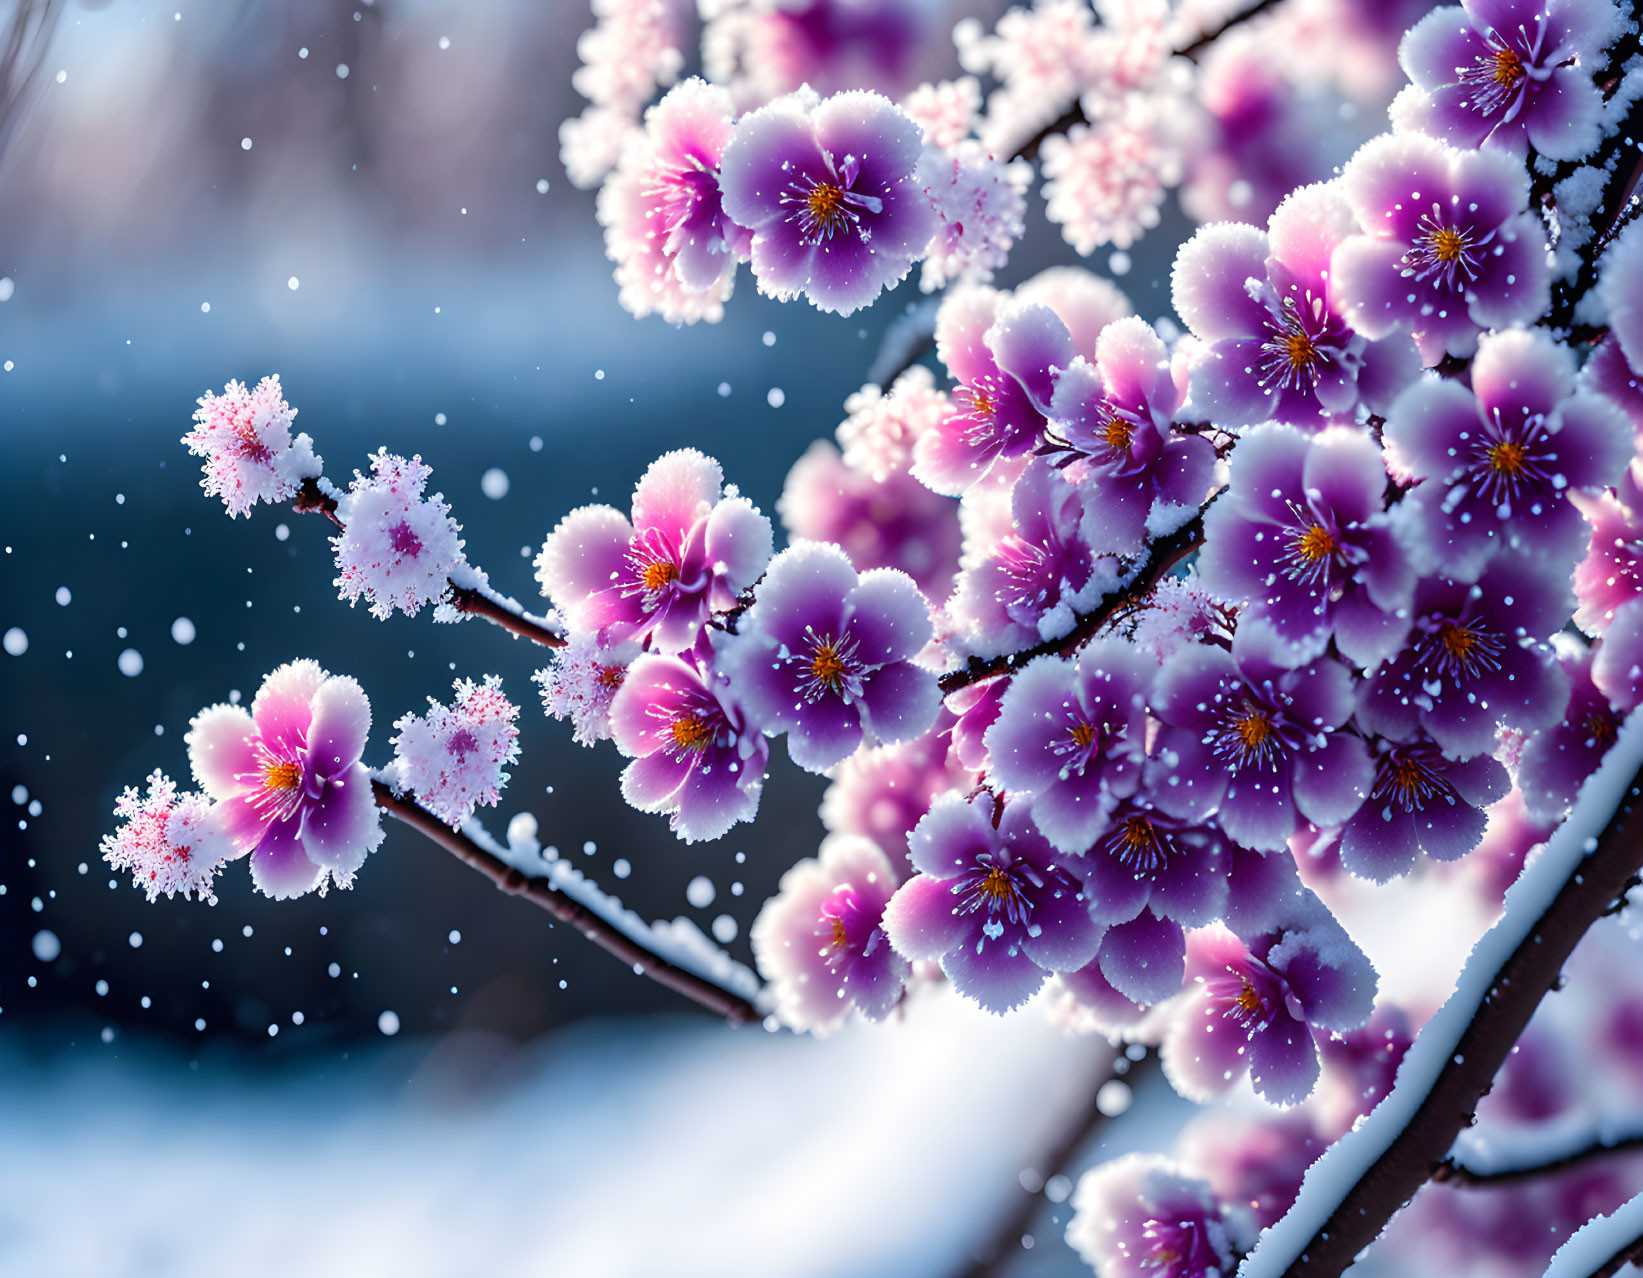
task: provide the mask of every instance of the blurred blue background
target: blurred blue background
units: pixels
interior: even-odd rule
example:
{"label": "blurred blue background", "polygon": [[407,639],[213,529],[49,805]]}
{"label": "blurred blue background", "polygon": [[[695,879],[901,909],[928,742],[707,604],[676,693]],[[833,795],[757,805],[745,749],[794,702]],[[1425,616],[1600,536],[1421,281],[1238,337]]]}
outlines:
{"label": "blurred blue background", "polygon": [[[785,868],[816,849],[821,782],[775,756],[760,822],[713,844],[686,846],[620,801],[614,748],[583,750],[540,714],[530,676],[540,655],[489,626],[374,619],[336,600],[324,523],[266,507],[229,522],[178,441],[201,392],[276,371],[333,477],[344,478],[378,446],[423,455],[497,587],[532,601],[530,556],[562,513],[590,499],[621,503],[649,460],[673,446],[701,446],[771,515],[788,465],[837,424],[892,319],[919,298],[911,286],[847,321],[757,297],[746,274],[722,324],[679,331],[620,311],[589,194],[571,188],[558,162],[557,124],[581,106],[569,85],[587,9],[561,0],[106,0],[8,1],[0,13],[26,35],[0,111],[0,630],[25,634],[27,650],[0,663],[0,1271],[23,1274],[655,1272],[870,1274],[949,1273],[1010,1198],[1026,1157],[1105,1074],[1106,1050],[1015,1019],[1004,1026],[938,1005],[891,1034],[848,1033],[828,1045],[720,1028],[402,829],[392,828],[351,891],[277,904],[256,896],[241,865],[222,876],[218,905],[146,900],[98,859],[116,794],[157,766],[182,779],[188,717],[299,655],[360,678],[373,701],[377,763],[392,720],[463,677],[497,672],[523,709],[523,755],[492,828],[522,808],[592,877],[647,917],[689,916],[747,961],[747,926]],[[1141,312],[1160,315],[1178,216],[1138,249],[1129,285]],[[1072,257],[1035,204],[1034,223],[1009,279]],[[1032,1256],[1034,1273],[1079,1271],[1058,1239]],[[714,884],[711,904],[691,906],[684,890],[699,875]],[[104,1226],[86,1233],[71,1222],[89,1197]],[[480,476],[505,471],[507,494],[487,497]],[[602,1214],[565,1187],[609,1199]],[[954,70],[940,42],[932,70]]]}

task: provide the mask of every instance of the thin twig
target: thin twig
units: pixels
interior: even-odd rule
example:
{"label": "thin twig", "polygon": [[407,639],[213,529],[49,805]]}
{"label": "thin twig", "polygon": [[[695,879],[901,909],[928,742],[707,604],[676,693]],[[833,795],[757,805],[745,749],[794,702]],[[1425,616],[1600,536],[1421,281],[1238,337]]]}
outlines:
{"label": "thin twig", "polygon": [[[994,1278],[1008,1262],[1020,1253],[1020,1240],[1029,1230],[1042,1205],[1041,1191],[1022,1194],[1015,1206],[996,1228],[989,1241],[961,1273],[960,1278]],[[1033,1165],[1047,1183],[1054,1176],[1065,1172],[1074,1158],[1110,1119],[1097,1104],[1100,1085],[1091,1089],[1084,1104],[1051,1146]],[[1132,1087],[1149,1072],[1157,1068],[1157,1053],[1150,1053],[1121,1077]],[[1111,1072],[1103,1083],[1119,1076]]]}
{"label": "thin twig", "polygon": [[[1152,543],[1146,558],[1124,586],[1107,595],[1088,613],[1077,616],[1073,628],[1066,635],[1043,642],[1024,650],[991,658],[972,657],[966,665],[940,677],[939,688],[946,694],[1012,671],[1040,655],[1069,653],[1097,633],[1103,625],[1122,611],[1145,598],[1174,566],[1202,545],[1204,533],[1203,516],[1201,512],[1177,531]],[[1207,510],[1214,500],[1213,496],[1203,509]]]}
{"label": "thin twig", "polygon": [[[481,591],[459,584],[451,580],[447,601],[458,611],[481,617],[519,637],[552,648],[565,646],[566,638],[544,622]],[[300,513],[317,513],[328,519],[340,530],[345,526],[337,513],[337,499],[320,486],[316,478],[305,480],[292,504],[292,509]]]}
{"label": "thin twig", "polygon": [[[1482,987],[1488,990],[1409,1120],[1344,1192],[1335,1192],[1326,1178],[1313,1196],[1336,1202],[1327,1219],[1303,1242],[1281,1223],[1264,1236],[1248,1263],[1263,1261],[1256,1273],[1275,1273],[1279,1264],[1287,1278],[1341,1275],[1376,1238],[1395,1213],[1433,1176],[1510,1054],[1545,995],[1558,983],[1562,967],[1590,927],[1609,910],[1643,862],[1643,803],[1637,802],[1642,770],[1631,778],[1618,806],[1598,836],[1593,850],[1576,862],[1566,881],[1511,953]],[[1383,1105],[1394,1103],[1404,1088],[1420,1088],[1420,1081],[1401,1079]],[[1308,1181],[1292,1214],[1308,1202]]]}
{"label": "thin twig", "polygon": [[1474,1170],[1452,1154],[1433,1174],[1432,1181],[1458,1187],[1487,1187],[1518,1183],[1554,1175],[1592,1161],[1643,1149],[1643,1131],[1610,1141],[1595,1138],[1587,1144],[1564,1154],[1537,1162],[1487,1171]]}
{"label": "thin twig", "polygon": [[674,964],[642,945],[610,922],[542,876],[529,876],[502,861],[466,834],[447,825],[408,796],[396,794],[384,781],[372,780],[373,793],[377,806],[491,880],[500,891],[529,900],[627,964],[632,970],[674,990],[735,1025],[759,1022],[763,1015],[749,1000]]}
{"label": "thin twig", "polygon": [[[1216,27],[1200,35],[1175,51],[1177,55],[1195,60],[1219,39],[1236,27],[1275,7],[1282,0],[1258,0],[1255,4],[1230,16]],[[1026,140],[1015,152],[1015,157],[1031,160],[1035,159],[1044,141],[1051,136],[1064,133],[1076,125],[1091,123],[1080,102],[1076,102],[1065,111]]]}

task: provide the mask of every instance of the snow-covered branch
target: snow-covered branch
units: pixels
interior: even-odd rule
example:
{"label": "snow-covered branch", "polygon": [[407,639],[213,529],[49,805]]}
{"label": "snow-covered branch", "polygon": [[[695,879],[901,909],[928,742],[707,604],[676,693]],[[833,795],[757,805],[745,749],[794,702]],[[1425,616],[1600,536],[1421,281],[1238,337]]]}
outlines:
{"label": "snow-covered branch", "polygon": [[574,884],[552,871],[554,863],[542,860],[543,874],[529,874],[510,861],[519,860],[470,821],[462,830],[454,830],[416,802],[414,795],[399,793],[382,780],[373,780],[372,787],[377,806],[491,880],[499,890],[531,901],[643,975],[683,995],[736,1025],[758,1022],[764,1015],[754,1003],[759,985],[752,974],[715,950],[719,966],[733,968],[748,992],[736,993],[691,967],[680,945],[670,959],[657,952],[655,925],[647,925],[576,875]]}
{"label": "snow-covered branch", "polygon": [[1507,895],[1503,916],[1474,949],[1449,1000],[1422,1031],[1399,1070],[1395,1088],[1358,1128],[1344,1137],[1309,1170],[1293,1208],[1265,1234],[1240,1270],[1241,1278],[1341,1274],[1440,1165],[1581,937],[1621,898],[1643,861],[1643,808],[1635,804],[1643,781],[1643,721],[1635,716],[1627,722],[1601,767],[1586,783],[1570,816]]}
{"label": "snow-covered branch", "polygon": [[1633,1198],[1608,1215],[1595,1217],[1568,1239],[1556,1252],[1543,1278],[1608,1278],[1630,1263],[1643,1263],[1643,1194]]}

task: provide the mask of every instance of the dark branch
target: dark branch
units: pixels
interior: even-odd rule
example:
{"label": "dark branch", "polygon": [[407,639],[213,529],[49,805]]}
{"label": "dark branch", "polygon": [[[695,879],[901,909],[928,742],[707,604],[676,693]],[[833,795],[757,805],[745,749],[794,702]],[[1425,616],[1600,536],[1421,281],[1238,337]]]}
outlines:
{"label": "dark branch", "polygon": [[[1020,1240],[1029,1230],[1042,1205],[1041,1191],[1029,1193],[1024,1191],[1015,1206],[998,1225],[988,1242],[962,1272],[960,1278],[994,1278],[1010,1260],[1020,1253]],[[1033,1165],[1046,1182],[1055,1175],[1064,1173],[1074,1158],[1109,1120],[1096,1103],[1100,1084],[1091,1088],[1083,1105],[1050,1147]],[[1122,1077],[1133,1087],[1146,1072],[1157,1068],[1157,1056],[1153,1052]]]}
{"label": "dark branch", "polygon": [[1594,1138],[1589,1143],[1559,1156],[1533,1163],[1487,1171],[1474,1170],[1452,1155],[1433,1174],[1433,1181],[1459,1187],[1486,1187],[1518,1183],[1555,1175],[1593,1161],[1643,1149],[1643,1131],[1610,1141]]}
{"label": "dark branch", "polygon": [[681,994],[734,1025],[758,1022],[763,1014],[746,999],[655,954],[544,877],[528,876],[501,860],[463,832],[451,828],[414,801],[414,796],[398,795],[382,781],[373,781],[373,795],[379,808],[399,820],[492,881],[499,890],[529,900],[627,964],[631,969]]}
{"label": "dark branch", "polygon": [[1474,1014],[1446,1062],[1405,1127],[1341,1197],[1331,1215],[1306,1243],[1293,1251],[1286,1277],[1342,1274],[1377,1237],[1394,1214],[1435,1174],[1547,993],[1558,983],[1563,965],[1592,924],[1609,912],[1643,862],[1643,805],[1637,798],[1643,772],[1638,773],[1597,839],[1596,848],[1582,859],[1524,938],[1487,983],[1489,996]]}
{"label": "dark branch", "polygon": [[[1218,39],[1237,26],[1275,7],[1282,0],[1258,0],[1254,4],[1230,16],[1218,26],[1200,35],[1175,51],[1178,55],[1195,60],[1210,48]],[[1080,104],[1076,102],[1065,111],[1026,140],[1015,152],[1016,158],[1035,160],[1044,141],[1051,136],[1064,133],[1074,126],[1089,123],[1089,118]]]}
{"label": "dark branch", "polygon": [[[490,596],[451,581],[447,601],[458,611],[481,617],[521,638],[525,638],[546,647],[562,647],[566,642],[565,637],[543,622]],[[306,479],[292,503],[293,510],[302,513],[317,513],[328,519],[339,529],[345,527],[337,514],[337,500],[320,487],[316,478]]]}
{"label": "dark branch", "polygon": [[1049,640],[1022,651],[988,659],[972,657],[965,666],[941,676],[939,683],[942,693],[946,694],[1014,670],[1038,656],[1071,652],[1095,635],[1108,621],[1126,609],[1144,600],[1175,565],[1202,545],[1204,533],[1202,512],[1173,534],[1151,543],[1146,556],[1127,584],[1107,596],[1091,611],[1076,618],[1074,627],[1067,635]]}

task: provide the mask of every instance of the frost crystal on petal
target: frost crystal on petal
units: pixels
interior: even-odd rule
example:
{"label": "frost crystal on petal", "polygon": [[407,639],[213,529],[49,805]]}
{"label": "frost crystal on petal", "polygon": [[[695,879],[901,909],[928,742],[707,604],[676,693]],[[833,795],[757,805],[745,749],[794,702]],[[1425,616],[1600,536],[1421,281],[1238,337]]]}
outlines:
{"label": "frost crystal on petal", "polygon": [[339,500],[337,513],[345,528],[332,539],[338,575],[334,582],[342,598],[352,603],[366,598],[373,616],[386,620],[396,608],[413,617],[423,606],[438,602],[448,592],[450,575],[465,563],[459,527],[440,493],[425,499],[422,493],[432,472],[417,455],[408,460],[381,449],[372,457],[370,477],[357,472],[348,492]]}
{"label": "frost crystal on petal", "polygon": [[454,681],[455,699],[448,706],[429,698],[429,710],[423,715],[408,714],[395,721],[395,759],[400,780],[415,794],[422,805],[456,829],[481,805],[494,806],[510,775],[502,769],[518,760],[518,707],[502,693],[500,676],[488,675],[479,683],[464,679]]}
{"label": "frost crystal on petal", "polygon": [[180,892],[186,898],[195,897],[215,905],[213,880],[226,861],[237,854],[209,798],[196,792],[177,795],[175,784],[157,769],[147,779],[148,792],[145,798],[136,787],[127,787],[116,803],[115,814],[123,823],[122,828],[102,839],[101,854],[114,869],[131,871],[134,885],[143,889],[151,903],[162,894],[169,898]]}

